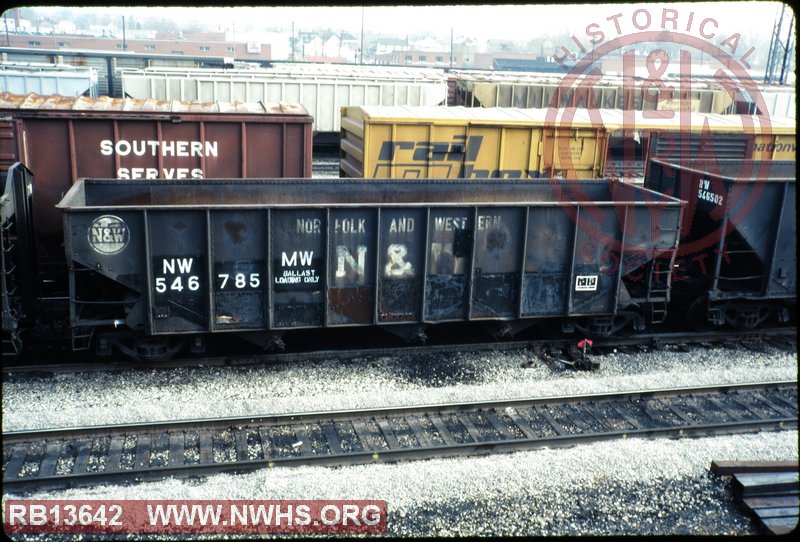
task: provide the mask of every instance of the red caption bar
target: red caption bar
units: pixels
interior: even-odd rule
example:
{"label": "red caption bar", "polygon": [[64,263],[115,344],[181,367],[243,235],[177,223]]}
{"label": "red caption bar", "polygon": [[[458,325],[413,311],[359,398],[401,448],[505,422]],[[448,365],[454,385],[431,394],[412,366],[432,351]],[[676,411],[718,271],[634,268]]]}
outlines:
{"label": "red caption bar", "polygon": [[306,534],[383,534],[386,529],[386,501],[371,500],[95,500],[6,500],[4,512],[4,529],[8,534],[48,534],[52,533],[83,534],[139,533],[144,534],[184,534],[188,533],[229,534],[295,533]]}

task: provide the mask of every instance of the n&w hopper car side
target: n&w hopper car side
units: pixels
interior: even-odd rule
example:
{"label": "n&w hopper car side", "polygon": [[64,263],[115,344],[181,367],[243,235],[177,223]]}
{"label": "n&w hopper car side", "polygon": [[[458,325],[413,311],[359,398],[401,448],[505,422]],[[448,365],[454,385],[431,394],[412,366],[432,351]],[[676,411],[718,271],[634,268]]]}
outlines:
{"label": "n&w hopper car side", "polygon": [[[84,177],[127,178],[195,179],[225,177],[310,177],[312,156],[312,118],[302,106],[295,104],[166,102],[151,100],[24,95],[1,93],[0,98],[0,170],[6,189],[3,206],[4,289],[3,298],[5,352],[18,348],[20,322],[36,318],[27,308],[37,299],[66,300],[68,275],[63,246],[64,240],[62,216],[56,205],[77,179]],[[31,185],[13,187],[25,180],[10,174],[11,165],[21,163],[36,174]],[[30,283],[24,295],[15,285]]]}
{"label": "n&w hopper car side", "polygon": [[447,322],[483,321],[507,331],[554,319],[589,334],[606,335],[626,325],[639,329],[664,317],[683,204],[679,200],[622,182],[541,180],[510,183],[500,180],[327,180],[226,180],[176,181],[84,179],[76,183],[58,206],[64,211],[67,255],[70,261],[71,323],[75,348],[87,348],[93,341],[106,353],[114,346],[135,357],[158,360],[180,349],[177,336],[199,349],[210,334],[234,333],[263,346],[279,341],[285,331],[348,326],[380,326],[410,338],[424,333],[424,326]]}

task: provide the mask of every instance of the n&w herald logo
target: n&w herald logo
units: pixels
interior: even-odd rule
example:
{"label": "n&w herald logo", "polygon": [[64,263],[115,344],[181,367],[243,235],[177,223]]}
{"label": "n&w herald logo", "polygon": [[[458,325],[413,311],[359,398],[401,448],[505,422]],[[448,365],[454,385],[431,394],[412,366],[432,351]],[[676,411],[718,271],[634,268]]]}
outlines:
{"label": "n&w herald logo", "polygon": [[95,251],[102,254],[111,255],[121,252],[128,244],[130,237],[130,233],[128,228],[124,221],[118,217],[111,215],[104,215],[95,219],[91,224],[88,230],[88,241]]}

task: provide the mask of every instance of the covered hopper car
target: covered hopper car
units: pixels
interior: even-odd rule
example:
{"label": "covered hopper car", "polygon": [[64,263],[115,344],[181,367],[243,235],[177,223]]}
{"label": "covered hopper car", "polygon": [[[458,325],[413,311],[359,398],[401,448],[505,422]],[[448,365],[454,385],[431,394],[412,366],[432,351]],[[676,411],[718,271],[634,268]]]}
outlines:
{"label": "covered hopper car", "polygon": [[314,116],[314,133],[325,134],[340,132],[340,108],[344,106],[373,105],[397,105],[434,106],[446,103],[448,90],[447,79],[443,70],[376,66],[305,64],[277,64],[268,68],[230,69],[176,69],[164,68],[128,69],[119,71],[125,96],[141,99],[220,101],[259,101],[300,103]]}
{"label": "covered hopper car", "polygon": [[626,326],[638,329],[664,318],[682,209],[680,200],[622,182],[533,180],[510,183],[500,180],[328,180],[231,180],[173,181],[83,179],[73,186],[61,202],[70,270],[71,325],[74,348],[96,347],[107,353],[114,345],[133,357],[156,360],[176,353],[182,338],[198,350],[210,334],[232,333],[265,347],[280,341],[286,331],[374,325],[407,337],[422,337],[426,326],[449,322],[482,321],[505,332],[553,320],[591,335],[606,335]]}

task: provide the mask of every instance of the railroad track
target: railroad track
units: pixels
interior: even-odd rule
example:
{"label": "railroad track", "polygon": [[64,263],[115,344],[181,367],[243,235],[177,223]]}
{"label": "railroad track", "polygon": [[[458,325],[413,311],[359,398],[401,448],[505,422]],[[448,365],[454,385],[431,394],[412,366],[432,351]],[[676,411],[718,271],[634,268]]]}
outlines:
{"label": "railroad track", "polygon": [[[474,343],[448,342],[418,346],[365,347],[338,349],[327,348],[254,354],[236,354],[216,356],[177,358],[167,361],[153,362],[113,359],[87,362],[80,360],[41,363],[28,361],[7,362],[2,365],[2,375],[32,373],[54,373],[141,369],[169,369],[197,366],[240,366],[288,363],[312,360],[340,359],[345,360],[368,356],[428,355],[445,353],[531,350],[551,353],[567,365],[581,364],[583,353],[576,348],[579,338],[574,337],[562,338],[486,341]],[[782,347],[796,347],[797,328],[792,327],[755,330],[733,334],[728,331],[659,333],[655,334],[641,334],[634,337],[596,340],[588,351],[589,356],[613,350],[659,349],[671,347],[681,348],[693,345],[722,345],[751,347],[763,341]]]}
{"label": "railroad track", "polygon": [[135,482],[173,477],[190,478],[225,472],[244,472],[276,466],[360,464],[446,456],[473,455],[562,446],[619,438],[694,436],[797,428],[797,381],[760,383],[483,402],[195,420],[3,433],[3,485],[6,493],[89,485]]}

